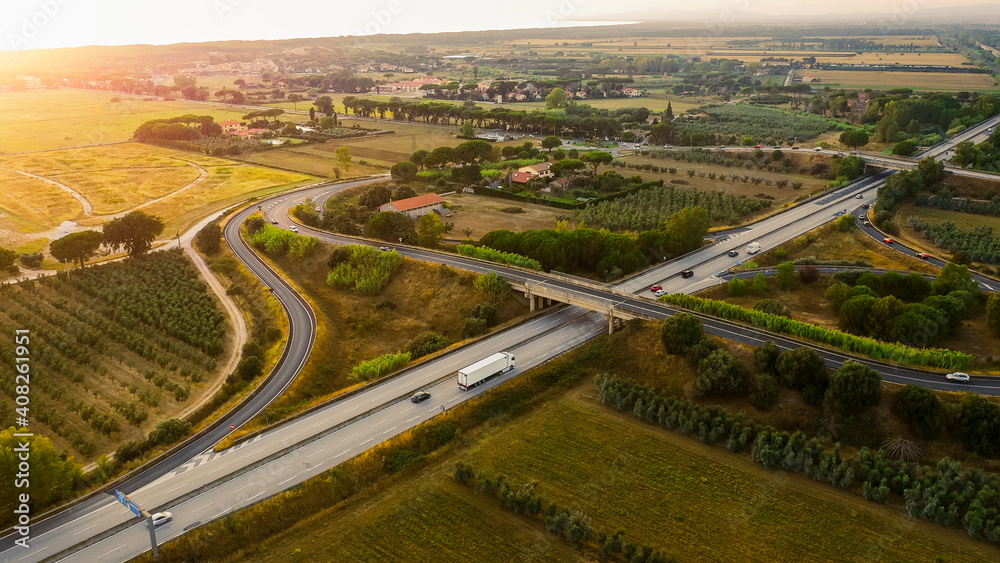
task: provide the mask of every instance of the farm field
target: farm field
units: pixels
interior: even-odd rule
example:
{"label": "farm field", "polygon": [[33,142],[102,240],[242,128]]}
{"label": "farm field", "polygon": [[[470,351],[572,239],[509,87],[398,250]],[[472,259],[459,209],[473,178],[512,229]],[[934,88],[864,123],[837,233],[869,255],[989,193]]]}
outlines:
{"label": "farm field", "polygon": [[[532,229],[554,229],[557,222],[557,217],[571,214],[571,211],[540,205],[536,205],[473,194],[457,192],[443,197],[450,207],[452,214],[443,220],[455,223],[455,227],[447,236],[452,239],[465,239],[464,229],[471,229],[470,236],[476,240],[489,231],[497,229],[507,229],[515,232]],[[516,213],[504,213],[499,210],[518,206],[524,212]]]}
{"label": "farm field", "polygon": [[932,241],[913,229],[906,218],[912,216],[919,216],[930,225],[949,221],[954,222],[964,230],[969,230],[981,226],[988,226],[994,229],[994,232],[1000,232],[1000,218],[991,216],[917,206],[911,203],[907,203],[899,206],[894,215],[894,220],[900,228],[899,240],[908,245],[934,255],[947,258],[953,254],[947,249],[936,246]]}
{"label": "farm field", "polygon": [[[42,233],[69,219],[84,225],[98,225],[109,219],[107,215],[119,213],[141,206],[143,211],[163,217],[167,223],[167,233],[182,229],[214,210],[224,208],[251,195],[263,195],[315,180],[312,176],[241,164],[230,160],[136,143],[17,155],[0,156],[0,176],[11,180],[0,199],[0,228],[10,231],[13,237]],[[16,172],[26,172],[63,184],[81,195],[92,207],[92,215],[87,215],[81,203],[69,193],[49,183]]]}
{"label": "farm field", "polygon": [[[50,277],[46,283],[10,285],[0,293],[0,323],[5,330],[30,329],[39,368],[45,375],[32,381],[32,429],[52,439],[58,449],[85,463],[115,450],[118,444],[144,436],[161,421],[178,415],[182,409],[198,401],[218,376],[216,363],[226,356],[232,333],[215,300],[185,256],[176,251],[152,253],[137,266],[132,261],[73,270],[70,281]],[[13,398],[0,407],[0,422],[5,428],[14,424]],[[0,366],[5,393],[13,393],[14,370],[11,365]]]}
{"label": "farm field", "polygon": [[[623,98],[600,98],[579,100],[575,103],[589,105],[595,108],[612,110],[617,109],[635,107],[644,107],[654,112],[661,112],[667,109],[668,102],[675,115],[703,105],[709,101],[705,99],[664,97],[655,97]],[[545,101],[523,102],[506,104],[502,106],[515,110],[520,108],[527,109],[545,109]]]}
{"label": "farm field", "polygon": [[[826,182],[820,178],[803,174],[794,173],[786,174],[755,169],[751,170],[730,168],[721,165],[684,161],[671,158],[654,158],[646,156],[629,156],[620,159],[629,164],[650,164],[664,168],[676,167],[677,173],[673,175],[663,172],[657,173],[648,171],[616,168],[616,171],[626,177],[638,174],[648,181],[662,179],[666,184],[673,180],[681,180],[688,183],[678,186],[685,188],[695,188],[699,190],[720,190],[730,194],[752,196],[761,193],[774,197],[772,208],[779,208],[803,195],[807,195],[826,188]],[[771,180],[771,187],[765,184],[755,185],[751,182],[733,181],[727,176],[732,173]],[[781,180],[788,180],[789,187],[780,188],[772,183]],[[795,190],[789,185],[795,182],[802,182],[802,188]],[[717,173],[717,178],[713,180],[707,177],[707,173]],[[692,177],[688,175],[687,170],[694,170],[696,174]]]}
{"label": "farm field", "polygon": [[[248,111],[243,109],[225,109],[219,106],[184,102],[146,101],[139,98],[100,92],[59,89],[0,94],[0,113],[4,118],[0,123],[0,153],[9,153],[72,147],[129,140],[137,127],[147,120],[179,116],[191,113],[213,116],[216,121],[239,119]],[[112,98],[120,98],[120,102],[111,103]]]}
{"label": "farm field", "polygon": [[902,516],[902,507],[865,502],[861,496],[810,481],[803,475],[768,471],[753,463],[748,456],[701,444],[696,437],[659,429],[597,402],[592,380],[587,381],[509,424],[489,428],[424,469],[401,478],[300,523],[278,537],[233,556],[232,560],[271,562],[319,558],[335,542],[340,557],[353,560],[375,560],[391,553],[407,553],[412,560],[459,561],[512,561],[528,555],[534,560],[593,560],[590,553],[566,551],[569,545],[545,533],[541,520],[517,516],[501,508],[495,498],[456,484],[449,475],[455,461],[471,462],[476,470],[505,475],[515,483],[539,480],[538,493],[548,502],[577,507],[592,518],[595,529],[624,529],[627,540],[656,546],[683,561],[822,561],[878,558],[885,561],[932,560],[935,555],[947,554],[947,561],[985,561],[992,557],[993,547],[968,539],[964,532]]}
{"label": "farm field", "polygon": [[944,90],[953,91],[996,90],[997,88],[991,74],[942,73],[938,72],[881,72],[859,71],[829,71],[809,70],[796,73],[800,76],[818,78],[819,82],[813,85],[820,87],[828,86],[832,88],[892,88],[903,87],[918,90]]}

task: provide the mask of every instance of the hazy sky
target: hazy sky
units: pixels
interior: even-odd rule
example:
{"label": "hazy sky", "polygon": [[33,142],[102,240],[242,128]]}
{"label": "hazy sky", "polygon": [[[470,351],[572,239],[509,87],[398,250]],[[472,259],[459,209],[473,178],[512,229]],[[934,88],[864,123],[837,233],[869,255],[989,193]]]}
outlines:
{"label": "hazy sky", "polygon": [[[708,28],[730,27],[751,19],[748,14],[821,15],[831,11],[879,13],[888,18],[909,14],[919,17],[920,11],[954,4],[954,0],[839,0],[835,2],[810,0],[613,0],[301,0],[290,2],[251,0],[3,0],[0,4],[0,49],[56,48],[87,45],[158,44],[237,39],[276,39],[349,35],[549,27],[566,20],[624,20],[657,16],[664,18],[685,16]],[[976,4],[983,0],[965,0],[962,4]],[[994,2],[989,11],[998,10]]]}

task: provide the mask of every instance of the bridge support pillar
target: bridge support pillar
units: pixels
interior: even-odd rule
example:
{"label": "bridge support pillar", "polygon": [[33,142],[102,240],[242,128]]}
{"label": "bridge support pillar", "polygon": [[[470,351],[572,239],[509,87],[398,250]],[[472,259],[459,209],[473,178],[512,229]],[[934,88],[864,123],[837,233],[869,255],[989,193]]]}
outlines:
{"label": "bridge support pillar", "polygon": [[533,312],[534,311],[536,310],[536,297],[533,295],[528,294],[529,306],[529,311]]}
{"label": "bridge support pillar", "polygon": [[617,319],[613,315],[609,314],[605,316],[608,318],[608,335],[613,334],[616,328],[617,323]]}

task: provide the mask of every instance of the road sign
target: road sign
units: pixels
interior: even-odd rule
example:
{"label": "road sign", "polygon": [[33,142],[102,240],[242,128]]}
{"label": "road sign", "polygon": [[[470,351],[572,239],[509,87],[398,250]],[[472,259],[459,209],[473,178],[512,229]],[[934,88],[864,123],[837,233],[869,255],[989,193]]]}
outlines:
{"label": "road sign", "polygon": [[128,500],[128,506],[131,511],[137,516],[142,516],[142,512],[139,506],[135,504],[132,500]]}
{"label": "road sign", "polygon": [[115,495],[118,501],[119,502],[123,505],[127,507],[128,507],[128,503],[127,498],[125,494],[117,490],[115,490]]}

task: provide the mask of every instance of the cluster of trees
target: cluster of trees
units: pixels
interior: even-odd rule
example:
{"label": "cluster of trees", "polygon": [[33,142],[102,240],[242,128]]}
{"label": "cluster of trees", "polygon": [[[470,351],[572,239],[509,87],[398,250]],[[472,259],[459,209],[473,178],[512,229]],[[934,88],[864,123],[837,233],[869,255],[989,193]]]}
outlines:
{"label": "cluster of trees", "polygon": [[332,269],[327,278],[328,284],[339,289],[353,288],[363,295],[375,295],[382,291],[391,279],[393,274],[402,262],[402,255],[394,251],[381,251],[373,247],[362,245],[348,245],[334,248],[326,264]]}
{"label": "cluster of trees", "polygon": [[992,172],[1000,172],[1000,132],[993,132],[985,142],[976,145],[969,141],[964,141],[955,146],[955,154],[951,161],[958,166],[967,167],[971,166],[976,169]]}
{"label": "cluster of trees", "polygon": [[448,347],[451,343],[447,338],[430,331],[423,331],[406,344],[403,351],[410,354],[412,360],[415,360]]}
{"label": "cluster of trees", "polygon": [[293,260],[302,260],[312,255],[320,246],[319,238],[305,236],[273,226],[265,221],[262,216],[255,215],[250,217],[245,221],[244,226],[248,242],[258,249],[274,256],[280,257],[287,256]]}
{"label": "cluster of trees", "polygon": [[996,264],[1000,263],[1000,236],[995,235],[992,227],[988,225],[981,225],[968,230],[960,229],[954,221],[946,221],[934,224],[925,222],[919,216],[912,216],[908,218],[911,227],[920,232],[937,246],[953,253],[964,252],[972,260]]}
{"label": "cluster of trees", "polygon": [[826,400],[829,406],[842,413],[858,413],[879,403],[881,379],[878,372],[851,360],[829,376],[822,357],[813,349],[804,347],[784,353],[770,340],[755,351],[755,362],[759,371],[752,381],[745,365],[711,339],[705,337],[700,319],[691,314],[681,313],[666,319],[661,330],[661,339],[668,353],[685,355],[696,367],[697,375],[694,388],[695,397],[711,394],[737,394],[749,391],[750,402],[759,410],[769,410],[778,400],[778,382],[790,388],[802,390],[806,403],[819,406]]}
{"label": "cluster of trees", "polygon": [[928,92],[918,97],[910,97],[910,91],[900,90],[895,92],[890,91],[869,100],[866,110],[861,119],[862,123],[875,123],[873,138],[876,142],[893,142],[911,139],[920,139],[921,144],[933,144],[932,139],[943,133],[952,134],[995,115],[1000,111],[1000,97],[995,94]]}
{"label": "cluster of trees", "polygon": [[127,442],[118,447],[115,452],[115,462],[122,465],[140,457],[158,445],[170,445],[184,438],[191,432],[192,424],[188,420],[174,418],[164,421],[158,424],[145,438],[141,438]]}
{"label": "cluster of trees", "polygon": [[75,486],[82,478],[82,467],[71,457],[66,457],[64,453],[57,449],[48,437],[26,435],[14,436],[20,430],[12,426],[0,431],[0,451],[7,453],[0,458],[0,475],[8,484],[10,494],[5,494],[0,501],[0,507],[3,511],[0,521],[5,527],[17,524],[17,515],[16,511],[21,503],[13,492],[18,473],[27,473],[19,468],[20,461],[16,453],[22,444],[29,443],[30,463],[31,509],[40,513],[50,507],[73,496]]}
{"label": "cluster of trees", "polygon": [[53,257],[60,261],[78,262],[82,268],[84,263],[98,252],[102,245],[114,250],[124,249],[133,258],[142,255],[150,249],[153,241],[163,230],[164,224],[161,218],[147,215],[140,211],[133,211],[123,217],[111,221],[105,224],[101,232],[90,230],[80,231],[52,241],[49,250]]}
{"label": "cluster of trees", "polygon": [[603,530],[595,531],[590,517],[578,509],[561,508],[554,502],[546,503],[537,491],[538,481],[519,485],[510,481],[503,475],[492,476],[484,471],[477,472],[473,465],[458,461],[451,474],[457,483],[475,487],[477,492],[497,497],[502,507],[515,513],[534,518],[541,516],[547,531],[582,546],[589,546],[594,540],[601,554],[609,557],[622,556],[627,561],[635,563],[676,563],[675,559],[648,545],[628,543],[624,540],[625,532],[621,529],[610,535]]}
{"label": "cluster of trees", "polygon": [[205,136],[217,136],[223,133],[221,126],[215,122],[212,116],[186,114],[182,116],[146,121],[137,128],[132,137],[140,142],[149,142],[153,140],[181,141],[193,141]]}
{"label": "cluster of trees", "polygon": [[1000,216],[1000,196],[995,195],[988,200],[983,200],[953,197],[945,189],[936,194],[919,194],[914,201],[917,206],[991,216]]}
{"label": "cluster of trees", "polygon": [[[838,273],[839,282],[830,285],[825,294],[832,310],[838,314],[838,326],[843,331],[867,336],[888,342],[897,342],[908,346],[925,347],[940,341],[958,327],[976,301],[977,286],[965,266],[948,263],[933,284],[921,275],[915,273],[904,276],[893,271],[880,275],[870,272],[853,271]],[[914,301],[908,304],[903,301]]]}
{"label": "cluster of trees", "polygon": [[711,221],[733,223],[756,214],[770,206],[770,202],[741,195],[733,195],[717,190],[708,191],[680,188],[671,184],[659,184],[610,201],[592,203],[583,210],[575,212],[575,219],[617,231],[640,231],[654,229],[682,209],[700,207],[706,211]]}
{"label": "cluster of trees", "polygon": [[745,308],[725,302],[679,294],[664,295],[661,300],[689,310],[740,322],[824,344],[873,358],[905,364],[957,370],[968,368],[975,359],[969,354],[946,349],[916,348],[899,344],[892,344],[846,333],[827,329],[781,316]]}
{"label": "cluster of trees", "polygon": [[901,203],[911,200],[924,190],[935,191],[941,188],[944,175],[944,167],[943,163],[928,157],[919,162],[916,169],[896,173],[889,177],[884,184],[878,191],[878,199],[874,208],[873,225],[894,236],[899,235],[899,227],[891,219],[893,210]]}
{"label": "cluster of trees", "polygon": [[581,228],[570,230],[532,230],[516,233],[506,230],[491,231],[480,239],[481,245],[503,252],[521,255],[537,261],[544,270],[570,270],[596,272],[612,280],[643,267],[650,261],[683,254],[700,247],[710,223],[707,213],[700,207],[679,210],[658,229],[639,233],[636,237],[600,230]]}
{"label": "cluster of trees", "polygon": [[225,333],[225,315],[218,310],[204,283],[199,279],[198,274],[178,249],[156,253],[124,262],[113,262],[98,268],[87,268],[73,275],[72,284],[79,289],[102,300],[105,307],[102,314],[125,326],[145,324],[156,328],[211,355],[216,355],[222,351],[222,343]]}

